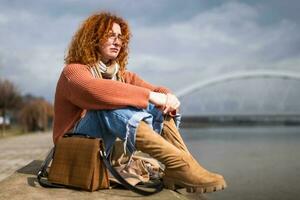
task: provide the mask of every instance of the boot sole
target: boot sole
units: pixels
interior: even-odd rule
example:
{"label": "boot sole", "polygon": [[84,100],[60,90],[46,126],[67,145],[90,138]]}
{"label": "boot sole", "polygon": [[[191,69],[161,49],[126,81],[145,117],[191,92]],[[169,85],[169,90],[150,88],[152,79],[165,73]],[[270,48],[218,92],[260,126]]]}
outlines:
{"label": "boot sole", "polygon": [[177,181],[173,179],[164,177],[163,180],[163,181],[165,188],[172,190],[174,190],[182,188],[186,188],[186,192],[191,193],[209,193],[218,191],[223,190],[227,187],[227,185],[225,181],[219,182],[213,185],[212,184],[208,186],[202,185],[192,185],[181,182],[177,182],[178,180]]}

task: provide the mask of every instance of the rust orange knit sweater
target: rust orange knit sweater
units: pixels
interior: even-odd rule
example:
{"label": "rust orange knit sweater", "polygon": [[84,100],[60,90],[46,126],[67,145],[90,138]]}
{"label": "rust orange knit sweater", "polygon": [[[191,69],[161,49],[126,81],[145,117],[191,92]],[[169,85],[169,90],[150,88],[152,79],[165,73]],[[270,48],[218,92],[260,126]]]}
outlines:
{"label": "rust orange knit sweater", "polygon": [[71,130],[76,122],[80,119],[84,110],[89,110],[114,109],[129,106],[140,108],[147,108],[149,101],[150,90],[151,91],[166,93],[170,92],[170,90],[164,87],[158,87],[144,81],[134,73],[126,71],[124,79],[126,83],[105,79],[98,79],[94,78],[89,70],[88,66],[79,64],[71,64],[64,67],[57,84],[56,89],[54,107],[54,117],[53,138],[53,142],[56,143],[59,138],[65,133]]}

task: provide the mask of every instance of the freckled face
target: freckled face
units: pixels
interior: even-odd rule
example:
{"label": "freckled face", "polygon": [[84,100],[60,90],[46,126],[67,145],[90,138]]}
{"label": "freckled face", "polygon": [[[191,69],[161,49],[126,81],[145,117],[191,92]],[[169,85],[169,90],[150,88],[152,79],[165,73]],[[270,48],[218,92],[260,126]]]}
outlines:
{"label": "freckled face", "polygon": [[121,49],[122,41],[122,34],[120,25],[116,23],[113,23],[112,29],[109,33],[109,35],[107,41],[103,44],[101,45],[100,52],[102,56],[102,62],[106,63],[117,58]]}

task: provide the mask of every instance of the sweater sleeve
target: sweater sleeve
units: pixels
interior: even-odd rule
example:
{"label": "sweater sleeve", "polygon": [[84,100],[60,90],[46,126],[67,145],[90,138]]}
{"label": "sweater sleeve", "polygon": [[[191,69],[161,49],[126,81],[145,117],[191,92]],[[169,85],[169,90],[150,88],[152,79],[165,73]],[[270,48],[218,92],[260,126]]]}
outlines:
{"label": "sweater sleeve", "polygon": [[[146,88],[150,89],[152,91],[167,94],[167,93],[171,93],[173,92],[169,89],[165,87],[161,86],[156,86],[149,83],[143,80],[136,74],[132,72],[126,71],[125,79],[126,83],[127,81],[131,84]],[[178,112],[177,110],[173,110],[175,111],[169,113],[170,116],[175,116]],[[158,106],[158,109],[162,110],[165,108],[162,106]]]}
{"label": "sweater sleeve", "polygon": [[83,109],[114,109],[123,107],[130,106],[141,108],[146,108],[148,104],[150,91],[149,88],[144,88],[112,80],[102,79],[98,79],[94,78],[87,67],[88,66],[82,65],[72,64],[65,67],[63,71],[63,76],[65,79],[65,86],[67,90],[66,98],[74,104]]}
{"label": "sweater sleeve", "polygon": [[163,94],[172,93],[171,90],[165,87],[161,86],[157,86],[153,85],[148,82],[147,82],[140,78],[137,74],[132,72],[126,71],[125,80],[125,81],[130,83],[131,84],[145,88],[146,88],[154,92],[165,93]]}

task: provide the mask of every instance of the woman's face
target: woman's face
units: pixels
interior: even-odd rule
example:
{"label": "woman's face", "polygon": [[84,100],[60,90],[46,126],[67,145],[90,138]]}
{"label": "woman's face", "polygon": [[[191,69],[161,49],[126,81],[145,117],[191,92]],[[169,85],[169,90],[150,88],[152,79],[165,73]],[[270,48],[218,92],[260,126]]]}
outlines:
{"label": "woman's face", "polygon": [[102,44],[100,48],[100,52],[102,56],[102,62],[106,63],[110,61],[110,60],[114,60],[118,55],[121,49],[122,41],[121,28],[119,24],[115,23],[113,23],[112,29],[109,33],[109,35],[107,41]]}

